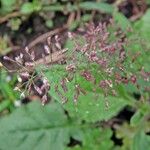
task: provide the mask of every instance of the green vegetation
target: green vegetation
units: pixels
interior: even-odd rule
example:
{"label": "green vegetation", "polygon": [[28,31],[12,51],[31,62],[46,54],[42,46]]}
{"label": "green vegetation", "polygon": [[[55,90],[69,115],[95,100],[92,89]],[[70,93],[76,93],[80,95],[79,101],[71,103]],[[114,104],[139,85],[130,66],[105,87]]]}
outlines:
{"label": "green vegetation", "polygon": [[[117,0],[110,4],[107,0],[97,1],[76,0],[78,1],[62,0],[61,1],[55,0],[50,1],[42,0],[34,0],[30,1],[20,0],[0,0],[1,7],[0,10],[0,31],[3,31],[3,27],[10,28],[4,33],[0,34],[0,55],[4,55],[13,50],[14,46],[12,43],[17,43],[20,39],[12,36],[23,34],[24,40],[28,40],[28,36],[31,37],[33,33],[39,35],[30,23],[23,33],[22,30],[24,23],[32,20],[36,16],[41,16],[42,23],[37,22],[37,26],[44,26],[44,32],[59,26],[60,25],[67,24],[70,31],[75,31],[80,27],[84,28],[85,23],[92,21],[96,23],[103,21],[108,22],[111,16],[114,22],[113,26],[108,27],[111,36],[109,40],[115,41],[117,39],[112,35],[119,28],[122,32],[126,34],[127,42],[124,48],[128,55],[122,66],[126,69],[124,74],[128,77],[132,74],[137,75],[136,84],[126,83],[128,84],[115,84],[114,76],[109,77],[102,69],[100,74],[98,72],[99,68],[97,64],[88,64],[88,67],[94,76],[96,83],[100,81],[104,78],[113,80],[112,84],[115,85],[113,90],[117,91],[117,95],[109,94],[106,96],[103,89],[99,89],[93,90],[94,86],[92,82],[88,81],[82,76],[80,71],[76,73],[74,78],[66,84],[68,90],[66,91],[62,84],[61,80],[67,76],[66,65],[54,65],[43,72],[50,84],[50,88],[48,92],[51,101],[43,106],[40,101],[40,97],[33,95],[27,95],[26,99],[30,99],[30,103],[23,104],[24,97],[19,92],[14,90],[15,87],[20,85],[17,80],[18,74],[9,73],[4,67],[2,59],[0,61],[0,150],[79,150],[150,150],[150,60],[150,46],[149,42],[150,36],[150,9],[149,7],[150,1],[148,0],[142,6],[146,6],[145,10],[136,14],[131,11],[130,18],[123,14],[122,1]],[[69,49],[68,55],[71,55],[75,46],[69,38],[64,46]],[[79,53],[78,59],[84,62],[79,64],[81,70],[87,67],[87,63]],[[84,89],[86,93],[80,91],[76,100],[74,97],[77,84],[82,85],[80,90]],[[112,56],[109,65],[116,66],[115,62],[117,58]],[[81,34],[79,39],[82,44],[85,42]],[[40,67],[35,68],[37,74],[41,72]],[[17,42],[11,41],[11,38],[16,40]],[[23,86],[22,91],[25,91],[25,86]],[[73,62],[69,60],[67,65]],[[140,16],[136,20],[136,15]],[[25,45],[19,45],[22,47]]]}

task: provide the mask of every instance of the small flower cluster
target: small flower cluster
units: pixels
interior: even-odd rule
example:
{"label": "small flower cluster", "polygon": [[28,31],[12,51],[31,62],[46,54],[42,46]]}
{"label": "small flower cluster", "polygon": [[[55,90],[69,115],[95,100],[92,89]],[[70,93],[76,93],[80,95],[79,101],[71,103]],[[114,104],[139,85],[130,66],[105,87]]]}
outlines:
{"label": "small flower cluster", "polygon": [[[8,69],[9,72],[18,72],[17,78],[19,83],[14,89],[16,91],[17,91],[21,92],[20,97],[21,99],[25,98],[26,92],[29,96],[29,94],[34,95],[34,94],[40,97],[41,97],[42,104],[44,104],[48,102],[48,92],[50,88],[50,86],[49,82],[42,72],[39,74],[37,74],[35,70],[34,70],[37,65],[36,62],[36,58],[35,51],[30,51],[28,47],[25,47],[23,51],[16,56],[12,57],[6,56],[3,57],[3,60],[8,62],[9,63],[13,63],[15,67],[16,66],[17,66],[15,70],[10,69],[10,70]],[[44,57],[50,54],[50,48],[48,45],[44,45],[43,47],[44,53],[41,55]],[[36,84],[39,82],[41,82],[40,86]],[[48,37],[49,41],[50,43],[50,39]],[[27,59],[27,61],[24,60]],[[58,42],[57,45],[58,47]],[[6,68],[7,70],[7,67]]]}
{"label": "small flower cluster", "polygon": [[41,99],[41,101],[43,105],[49,101],[48,96],[48,92],[50,89],[50,85],[48,79],[44,76],[32,74],[30,74],[27,72],[23,72],[18,75],[18,79],[19,83],[14,89],[16,91],[17,91],[21,92],[20,96],[21,100],[22,98],[26,98],[25,97],[26,92],[28,95],[36,95],[40,97]]}

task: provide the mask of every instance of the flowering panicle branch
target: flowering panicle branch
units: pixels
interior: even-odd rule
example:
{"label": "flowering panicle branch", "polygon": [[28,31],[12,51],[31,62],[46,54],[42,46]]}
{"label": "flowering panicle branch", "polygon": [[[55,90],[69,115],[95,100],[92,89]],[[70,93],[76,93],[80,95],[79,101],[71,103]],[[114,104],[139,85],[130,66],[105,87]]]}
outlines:
{"label": "flowering panicle branch", "polygon": [[[64,61],[63,64],[65,66],[64,73],[65,71],[65,76],[62,75],[61,79],[57,82],[55,86],[51,88],[54,88],[58,96],[62,99],[62,104],[68,101],[64,93],[66,93],[70,90],[68,87],[69,82],[75,81],[73,85],[74,87],[73,96],[73,100],[75,103],[78,101],[80,94],[86,95],[89,91],[84,86],[83,82],[89,83],[92,92],[96,93],[101,91],[106,96],[111,95],[115,96],[119,94],[117,90],[118,85],[122,84],[126,85],[130,83],[134,85],[139,89],[140,87],[138,82],[137,82],[139,78],[142,78],[149,83],[150,73],[145,71],[142,67],[140,72],[135,72],[130,69],[130,65],[134,63],[139,55],[139,52],[136,57],[132,57],[129,61],[130,56],[126,48],[127,41],[126,36],[120,29],[112,33],[108,30],[113,24],[100,23],[96,27],[93,22],[81,30],[76,33],[68,32],[68,40],[72,42],[73,48],[68,50],[69,52]],[[40,74],[37,76],[31,75],[30,71],[26,70],[20,73],[20,77],[24,79],[32,82],[32,84],[27,84],[29,91],[33,88],[36,92],[41,98],[43,105],[48,101],[48,91],[50,90],[50,83],[53,82],[44,77],[44,71],[42,70],[39,71]],[[47,61],[46,56],[50,55],[49,59],[51,63],[52,61],[52,47],[62,52],[65,51],[61,42],[62,39],[57,35],[54,36],[54,42],[52,42],[52,37],[47,37],[47,44],[42,47],[44,52],[42,55],[44,62]],[[28,55],[30,57],[30,61],[26,62],[22,61],[24,56],[22,53],[14,59],[4,56],[4,59],[14,62],[15,61],[19,65],[24,65],[24,67],[36,67],[36,56],[34,50],[32,53],[26,46],[25,51]],[[42,82],[42,85],[37,85],[35,81],[37,77],[39,77]],[[59,55],[56,56],[57,63],[59,60]],[[149,88],[145,87],[145,90],[149,90]],[[17,86],[15,89],[20,90]],[[50,70],[51,72],[50,68],[46,68]],[[80,80],[77,79],[80,78]]]}
{"label": "flowering panicle branch", "polygon": [[[130,52],[127,51],[126,48],[128,41],[124,32],[123,33],[120,29],[115,32],[111,33],[109,32],[108,28],[112,26],[113,24],[106,25],[105,23],[101,23],[97,26],[95,26],[94,23],[87,25],[86,29],[82,29],[81,35],[69,32],[68,37],[74,44],[74,48],[72,51],[72,57],[71,61],[68,61],[67,67],[70,73],[78,74],[85,79],[83,82],[88,82],[92,83],[93,87],[93,91],[103,91],[103,94],[106,96],[110,94],[114,96],[119,94],[117,90],[118,85],[123,84],[127,85],[129,83],[134,85],[139,91],[139,83],[137,82],[139,78],[143,78],[144,80],[149,81],[150,76],[145,72],[142,69],[141,72],[135,72],[130,68],[139,55],[138,54],[134,60],[130,57]],[[76,89],[75,92],[74,101],[77,101],[80,92]],[[79,85],[83,88],[82,83],[77,83],[74,85]]]}

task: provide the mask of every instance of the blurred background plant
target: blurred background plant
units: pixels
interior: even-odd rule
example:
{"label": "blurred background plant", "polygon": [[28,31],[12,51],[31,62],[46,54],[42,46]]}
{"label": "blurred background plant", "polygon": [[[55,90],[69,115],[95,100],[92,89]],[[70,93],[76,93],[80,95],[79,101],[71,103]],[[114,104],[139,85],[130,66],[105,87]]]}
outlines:
{"label": "blurred background plant", "polygon": [[[139,78],[137,82],[140,86],[140,91],[131,84],[125,85],[119,87],[120,96],[108,96],[107,101],[103,94],[98,93],[98,100],[95,96],[94,92],[90,92],[89,94],[80,96],[78,102],[74,103],[72,97],[72,92],[68,93],[69,100],[66,104],[61,104],[60,96],[56,93],[54,88],[50,89],[49,93],[54,99],[50,103],[43,107],[39,102],[34,100],[40,98],[35,96],[21,97],[19,92],[14,91],[14,88],[17,84],[17,76],[7,72],[0,63],[0,148],[5,150],[10,149],[14,150],[33,149],[42,149],[49,150],[64,149],[69,150],[73,149],[78,150],[82,149],[87,150],[100,150],[98,149],[107,150],[149,150],[150,140],[150,84],[149,79],[150,65],[150,46],[149,42],[150,36],[150,10],[149,8],[150,0],[94,0],[92,1],[82,0],[10,0],[0,0],[0,55],[4,55],[10,52],[20,49],[29,43],[36,36],[66,24],[68,25],[70,31],[74,31],[84,27],[85,23],[93,22],[97,25],[100,21],[108,23],[112,17],[117,27],[127,34],[128,44],[125,48],[129,54],[127,59],[135,61],[129,67],[127,62],[127,68],[131,68],[132,72],[138,72],[142,69],[141,74],[143,78]],[[51,84],[58,82],[64,72],[61,65],[54,65],[50,71],[44,72],[49,81],[55,81]],[[91,85],[86,82],[82,79],[79,80],[87,90],[90,91]],[[75,47],[68,41],[65,46],[71,50]],[[109,30],[114,34],[115,26]],[[71,92],[73,86],[70,83],[69,87]],[[30,101],[33,102],[23,106]],[[129,27],[133,32],[128,31]]]}

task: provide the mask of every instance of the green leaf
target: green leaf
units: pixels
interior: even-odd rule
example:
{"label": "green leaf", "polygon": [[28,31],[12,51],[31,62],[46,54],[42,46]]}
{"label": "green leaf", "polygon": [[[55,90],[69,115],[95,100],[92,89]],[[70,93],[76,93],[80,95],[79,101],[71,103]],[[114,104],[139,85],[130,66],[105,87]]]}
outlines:
{"label": "green leaf", "polygon": [[150,36],[150,29],[149,31],[150,27],[150,18],[149,20],[150,16],[150,9],[148,9],[144,16],[138,21],[134,24],[135,29],[139,32],[140,32],[140,35],[144,38],[148,40],[149,40]]}
{"label": "green leaf", "polygon": [[[65,109],[69,112],[70,116],[75,117],[73,118],[78,118],[82,120],[84,120],[88,122],[93,122],[98,121],[107,120],[113,117],[118,114],[118,113],[123,107],[127,105],[127,101],[124,99],[108,96],[106,100],[103,95],[99,94],[96,95],[92,93],[88,93],[86,96],[82,95],[79,98],[77,103],[76,105],[73,101],[73,99],[69,99],[69,101],[64,105]],[[108,103],[108,108],[107,106]]]}
{"label": "green leaf", "polygon": [[21,13],[25,14],[29,14],[33,12],[34,12],[34,6],[31,2],[27,2],[23,4],[20,11],[21,11]]}
{"label": "green leaf", "polygon": [[84,135],[85,139],[84,137],[83,145],[83,149],[89,150],[93,149],[94,150],[112,150],[113,144],[113,143],[110,139],[112,135],[112,131],[109,129],[104,130],[100,130],[95,128],[96,129],[89,129],[89,132],[86,132]]}
{"label": "green leaf", "polygon": [[146,0],[146,3],[149,4],[150,4],[150,0]]}
{"label": "green leaf", "polygon": [[13,79],[9,82],[6,80],[6,77],[9,77],[7,73],[3,70],[0,75],[1,76],[0,81],[0,85],[4,85],[2,86],[0,86],[0,90],[2,95],[3,96],[7,99],[11,100],[9,101],[15,101],[13,100],[17,99],[17,97],[18,93],[13,90],[11,84],[14,85],[14,83],[17,81]]}
{"label": "green leaf", "polygon": [[8,107],[11,103],[9,100],[3,100],[0,104],[0,112],[1,112]]}
{"label": "green leaf", "polygon": [[14,18],[9,20],[9,25],[13,31],[14,31],[18,30],[21,24],[21,19],[17,18]]}
{"label": "green leaf", "polygon": [[138,125],[141,121],[141,120],[143,117],[144,116],[140,110],[136,112],[132,117],[130,121],[131,126],[134,126]]}
{"label": "green leaf", "polygon": [[40,149],[46,150],[50,150],[48,149],[55,150],[63,150],[65,146],[69,143],[70,137],[70,136],[75,137],[73,136],[80,138],[80,130],[76,128],[76,126],[69,123],[68,119],[60,105],[52,103],[51,104],[44,107],[39,103],[35,102],[32,103],[26,106],[20,108],[10,115],[0,120],[0,149],[5,150],[9,149],[14,150],[24,150],[31,149],[42,150]]}
{"label": "green leaf", "polygon": [[1,6],[2,6],[0,11],[3,13],[7,13],[13,11],[14,7],[15,9],[16,0],[1,0],[0,3],[1,1]]}
{"label": "green leaf", "polygon": [[112,150],[112,149],[114,145],[112,141],[110,139],[112,135],[112,131],[109,129],[102,129],[104,130],[95,128],[93,129],[88,129],[88,133],[86,129],[86,131],[84,131],[84,139],[82,143],[82,147],[78,146],[78,145],[72,148],[68,148],[67,150]]}
{"label": "green leaf", "polygon": [[105,150],[111,150],[113,146],[113,142],[111,141],[112,133],[111,129],[93,128],[92,124],[79,123],[76,119],[74,120],[73,118],[69,119],[62,108],[58,103],[51,103],[43,107],[38,101],[29,104],[20,108],[15,111],[10,115],[5,117],[0,120],[0,149],[5,150],[9,148],[12,150],[25,150],[29,149],[44,150],[56,150],[73,149],[71,148],[67,148],[67,146],[70,142],[71,137],[76,140],[82,143],[82,147],[79,145],[75,146],[75,149],[80,149],[92,150],[90,149],[98,150],[99,148]]}
{"label": "green leaf", "polygon": [[116,11],[113,13],[113,17],[115,21],[119,26],[120,28],[121,26],[122,30],[126,31],[130,26],[131,29],[131,23],[129,21],[123,14]]}
{"label": "green leaf", "polygon": [[69,27],[69,30],[73,30],[77,28],[79,26],[80,22],[81,21],[76,20],[78,21],[73,21]]}
{"label": "green leaf", "polygon": [[16,0],[1,0],[1,5],[4,7],[8,7],[9,5],[9,7],[15,4]]}
{"label": "green leaf", "polygon": [[[128,101],[122,97],[117,97],[109,96],[105,98],[101,92],[97,91],[92,93],[91,90],[92,90],[92,86],[90,82],[85,81],[83,78],[76,75],[75,80],[74,80],[70,82],[66,83],[68,91],[64,92],[62,88],[60,83],[62,78],[65,77],[65,72],[63,66],[57,66],[51,68],[51,72],[49,72],[45,73],[45,74],[49,81],[51,86],[51,88],[49,92],[52,97],[60,103],[62,102],[62,98],[55,90],[55,85],[57,85],[59,90],[63,96],[64,97],[68,99],[68,101],[64,106],[65,109],[69,112],[70,116],[74,118],[78,118],[80,120],[85,120],[88,122],[93,122],[98,121],[107,120],[116,115],[117,115],[120,110],[130,102]],[[75,85],[79,83],[81,86],[87,93],[86,95],[80,94],[77,103],[74,103]],[[110,105],[108,107],[108,109],[106,105]]]}
{"label": "green leaf", "polygon": [[89,21],[92,17],[92,15],[90,14],[84,14],[81,19],[81,20],[85,22]]}
{"label": "green leaf", "polygon": [[48,28],[52,28],[53,26],[54,25],[52,20],[46,20],[46,23],[45,23]]}
{"label": "green leaf", "polygon": [[36,11],[42,10],[41,9],[42,7],[40,2],[36,1],[31,2],[33,3],[29,2],[27,2],[23,4],[20,11],[22,12],[20,13],[26,14],[30,14]]}
{"label": "green leaf", "polygon": [[134,136],[132,150],[150,150],[150,136],[146,135],[144,132],[140,131]]}
{"label": "green leaf", "polygon": [[12,85],[14,85],[16,81],[16,79],[15,78],[11,78],[10,82],[9,80],[8,82],[7,79],[9,76],[5,71],[6,70],[1,70],[0,75],[0,94],[2,98],[2,101],[0,103],[0,112],[5,111],[3,110],[8,109],[10,110],[14,104],[13,103],[15,100],[19,98],[20,94],[17,92],[13,90]]}
{"label": "green leaf", "polygon": [[87,2],[83,2],[79,4],[80,8],[86,10],[97,10],[104,13],[113,13],[114,9],[112,5],[105,3],[101,2],[97,2],[85,1]]}
{"label": "green leaf", "polygon": [[[132,51],[139,51],[140,49],[140,57],[135,61],[138,62],[138,65],[137,65],[139,69],[142,68],[144,68],[145,71],[149,72],[150,68],[149,61],[150,63],[150,57],[148,57],[150,54],[150,50],[149,52],[150,45],[149,41],[150,37],[150,18],[149,20],[150,16],[150,9],[148,9],[146,13],[145,13],[141,19],[134,23],[134,29],[136,33],[137,34],[133,34],[133,38],[134,37],[140,42],[136,43],[133,43],[132,47],[129,49],[132,49]],[[140,80],[142,81],[138,81],[140,82],[144,84],[145,84],[144,81]],[[136,67],[134,64],[134,68]]]}

